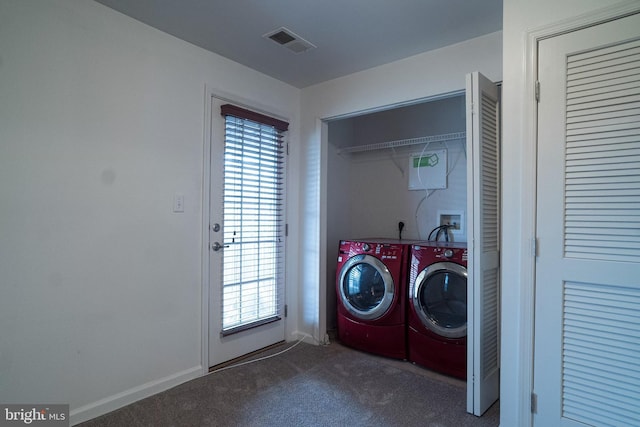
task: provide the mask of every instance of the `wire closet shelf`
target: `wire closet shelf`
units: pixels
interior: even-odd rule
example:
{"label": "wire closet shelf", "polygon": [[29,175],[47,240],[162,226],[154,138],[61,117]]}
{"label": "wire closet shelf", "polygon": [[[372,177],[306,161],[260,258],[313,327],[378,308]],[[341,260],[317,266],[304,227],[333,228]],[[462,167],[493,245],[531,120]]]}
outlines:
{"label": "wire closet shelf", "polygon": [[466,138],[466,132],[457,132],[452,133],[405,139],[384,142],[343,148],[338,150],[338,154],[364,152],[394,148],[438,142],[443,142],[464,139]]}

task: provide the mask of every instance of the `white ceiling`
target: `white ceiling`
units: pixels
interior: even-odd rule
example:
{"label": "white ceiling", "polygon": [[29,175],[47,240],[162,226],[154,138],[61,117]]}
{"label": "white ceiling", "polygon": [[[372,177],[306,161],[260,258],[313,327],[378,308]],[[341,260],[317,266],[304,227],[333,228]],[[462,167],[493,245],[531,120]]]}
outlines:
{"label": "white ceiling", "polygon": [[[497,31],[502,30],[502,0],[95,0],[105,5],[156,28],[297,87],[304,87]],[[281,27],[285,27],[318,47],[303,53],[297,54],[262,36]]]}

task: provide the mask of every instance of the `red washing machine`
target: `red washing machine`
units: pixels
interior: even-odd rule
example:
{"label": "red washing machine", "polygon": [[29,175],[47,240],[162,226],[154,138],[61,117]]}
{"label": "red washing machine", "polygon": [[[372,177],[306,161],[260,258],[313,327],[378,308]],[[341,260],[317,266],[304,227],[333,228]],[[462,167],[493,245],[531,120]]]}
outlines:
{"label": "red washing machine", "polygon": [[430,242],[412,246],[410,256],[409,279],[408,329],[407,333],[408,347],[408,360],[437,372],[466,380],[467,330],[467,252],[466,243],[448,243]]}
{"label": "red washing machine", "polygon": [[378,239],[369,241],[340,241],[336,282],[338,339],[347,346],[371,353],[392,358],[407,359],[406,344],[406,299],[408,258],[410,247],[409,242],[387,239]]}

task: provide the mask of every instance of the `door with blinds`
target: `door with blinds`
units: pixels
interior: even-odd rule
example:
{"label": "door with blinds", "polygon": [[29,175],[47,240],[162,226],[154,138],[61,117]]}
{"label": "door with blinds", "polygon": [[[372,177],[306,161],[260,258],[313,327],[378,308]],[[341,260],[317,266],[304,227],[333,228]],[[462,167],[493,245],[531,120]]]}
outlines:
{"label": "door with blinds", "polygon": [[285,140],[288,124],[282,120],[212,98],[211,160],[209,249],[210,275],[209,325],[209,365],[214,366],[284,340],[284,316],[285,202]]}
{"label": "door with blinds", "polygon": [[539,102],[538,106],[537,241],[535,319],[534,391],[537,402],[533,417],[535,426],[640,426],[640,245],[640,16],[636,14],[540,41],[538,53]]}

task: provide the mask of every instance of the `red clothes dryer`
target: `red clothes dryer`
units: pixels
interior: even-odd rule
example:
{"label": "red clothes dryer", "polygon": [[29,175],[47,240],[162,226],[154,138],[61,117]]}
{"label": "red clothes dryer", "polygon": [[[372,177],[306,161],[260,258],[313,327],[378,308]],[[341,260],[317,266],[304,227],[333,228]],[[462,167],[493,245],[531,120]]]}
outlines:
{"label": "red clothes dryer", "polygon": [[397,240],[378,239],[365,241],[340,241],[336,282],[337,304],[337,317],[338,339],[346,345],[367,352],[396,359],[406,359],[406,301],[408,258],[410,244]]}
{"label": "red clothes dryer", "polygon": [[408,330],[407,334],[408,346],[408,360],[437,372],[466,380],[467,328],[467,249],[464,243],[429,242],[412,246],[410,256],[409,278]]}

